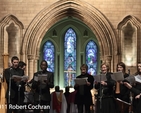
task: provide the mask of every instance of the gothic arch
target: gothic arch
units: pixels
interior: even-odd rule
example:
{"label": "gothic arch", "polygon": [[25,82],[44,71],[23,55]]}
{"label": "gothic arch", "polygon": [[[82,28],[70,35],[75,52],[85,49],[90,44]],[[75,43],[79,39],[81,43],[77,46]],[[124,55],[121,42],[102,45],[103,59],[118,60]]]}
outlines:
{"label": "gothic arch", "polygon": [[[3,55],[4,59],[3,57],[5,64],[4,62],[4,67],[8,67],[8,63],[7,65],[9,58],[8,60],[8,56],[12,55],[11,53],[10,55],[10,50],[7,49],[11,48],[9,46],[10,43],[13,47],[13,44],[9,39],[8,36],[9,38],[8,30],[8,28],[10,33],[13,29],[13,32],[17,32],[15,33],[19,35],[11,37],[13,38],[13,37],[17,39],[15,40],[20,42],[20,44],[15,47],[18,49],[18,52],[17,54],[14,54],[20,57],[20,54],[21,50],[19,50],[21,47],[22,40],[23,36],[23,31],[24,27],[22,23],[13,15],[8,15],[4,17],[0,22],[0,32],[1,30],[0,35],[1,39],[0,37],[1,47],[1,53],[3,53]],[[13,28],[12,30],[10,29]],[[9,42],[7,41],[9,40]]]}
{"label": "gothic arch", "polygon": [[[45,8],[42,10],[40,12],[33,20],[30,24],[28,28],[25,33],[22,47],[22,53],[26,55],[30,60],[34,60],[37,58],[35,57],[40,55],[39,54],[38,50],[39,50],[42,39],[44,36],[47,30],[49,30],[50,27],[63,18],[69,16],[77,18],[83,22],[93,31],[96,36],[98,40],[98,42],[101,48],[100,49],[101,53],[100,53],[102,61],[103,60],[107,60],[111,62],[111,58],[112,56],[117,54],[117,43],[114,31],[110,23],[104,15],[98,10],[90,4],[89,4],[86,2],[78,0],[60,0],[62,1],[58,1],[50,6]],[[32,64],[33,66],[33,61],[32,62],[31,66]]]}
{"label": "gothic arch", "polygon": [[[141,57],[140,59],[141,55],[141,53],[139,52],[141,48],[140,44],[141,42],[141,40],[139,39],[141,35],[141,21],[137,18],[131,15],[129,15],[127,16],[119,23],[117,29],[118,27],[118,32],[119,36],[118,34],[119,38],[119,42],[121,42],[122,38],[123,38],[121,34],[122,34],[122,30],[123,26],[128,25],[126,24],[131,24],[132,27],[135,28],[136,32],[136,39],[134,38],[133,40],[137,42],[135,49],[137,50],[136,54],[137,52],[137,57],[136,55],[137,59],[136,61],[141,61]],[[122,48],[119,49],[119,53],[121,55],[119,58],[120,58],[120,62],[121,60],[122,55],[120,53],[122,53],[121,50],[122,52]],[[121,45],[120,47],[122,47]]]}
{"label": "gothic arch", "polygon": [[130,22],[134,25],[139,29],[141,26],[141,21],[135,17],[131,15],[129,15],[125,17],[118,25],[118,27],[119,31],[122,27],[124,25],[128,22]]}
{"label": "gothic arch", "polygon": [[10,14],[6,16],[0,21],[1,28],[2,27],[7,25],[12,21],[22,29],[24,28],[23,24],[18,20],[18,18],[13,15]]}

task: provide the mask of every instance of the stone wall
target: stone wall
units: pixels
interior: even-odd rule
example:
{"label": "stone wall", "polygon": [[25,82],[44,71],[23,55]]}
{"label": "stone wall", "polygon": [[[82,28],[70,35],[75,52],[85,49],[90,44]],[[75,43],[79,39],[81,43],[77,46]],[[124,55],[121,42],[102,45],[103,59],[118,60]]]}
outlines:
{"label": "stone wall", "polygon": [[[83,22],[88,25],[95,34],[98,39],[101,50],[101,54],[100,59],[107,62],[111,64],[112,70],[115,71],[116,63],[123,60],[124,54],[121,53],[125,50],[129,50],[125,47],[133,48],[134,57],[136,57],[133,62],[141,61],[140,52],[141,47],[140,45],[141,41],[140,37],[141,31],[140,19],[141,21],[141,0],[83,0],[0,0],[0,49],[0,55],[1,53],[0,60],[0,74],[3,70],[3,68],[9,66],[3,62],[3,59],[7,59],[7,56],[11,57],[14,54],[20,57],[20,59],[27,63],[27,68],[26,73],[31,76],[36,71],[37,61],[39,58],[39,49],[41,41],[47,30],[58,21],[63,18],[67,16],[73,16],[77,17]],[[123,33],[123,29],[128,25],[136,31],[133,37],[128,37],[132,40],[130,42],[122,39],[126,39],[127,37],[123,36],[127,33]],[[129,65],[128,68],[131,68],[131,72],[135,72],[136,68],[135,65]],[[129,46],[132,42],[132,47]],[[4,100],[4,94],[2,97]],[[125,30],[128,32],[128,29]],[[121,42],[124,41],[124,43]],[[125,44],[125,46],[122,45]]]}

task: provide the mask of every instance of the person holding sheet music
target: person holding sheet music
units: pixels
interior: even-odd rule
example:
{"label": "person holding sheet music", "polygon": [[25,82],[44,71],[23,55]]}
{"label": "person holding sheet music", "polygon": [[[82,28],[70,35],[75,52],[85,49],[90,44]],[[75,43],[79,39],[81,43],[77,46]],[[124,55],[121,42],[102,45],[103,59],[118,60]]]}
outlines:
{"label": "person holding sheet music", "polygon": [[[53,88],[54,86],[54,73],[52,72],[47,71],[48,64],[47,63],[45,60],[42,60],[40,65],[41,71],[39,71],[35,73],[34,74],[32,81],[32,89],[36,90],[35,91],[34,98],[34,104],[37,105],[45,106],[49,105],[50,106],[51,97],[50,92],[50,88]],[[45,113],[49,113],[49,109],[36,109],[35,108],[34,113],[41,113],[39,112],[43,110],[44,112]],[[42,81],[38,80],[40,75],[42,75],[46,76],[46,79]]]}
{"label": "person holding sheet music", "polygon": [[[115,89],[115,98],[117,98],[121,99],[121,100],[126,102],[129,103],[130,101],[130,90],[124,85],[122,81],[119,81],[119,83],[115,85],[119,85],[119,87],[115,87],[118,89]],[[123,62],[119,62],[117,65],[117,72],[119,72],[119,71],[123,73],[124,77],[125,78],[129,76],[130,75],[126,73],[126,66]],[[124,103],[118,103],[119,109],[119,113],[129,113],[129,105],[125,105]],[[117,91],[118,90],[120,91]]]}
{"label": "person holding sheet music", "polygon": [[[18,67],[19,59],[17,56],[13,56],[11,59],[12,66],[4,70],[4,76],[7,84],[7,88],[8,87],[6,92],[7,106],[7,113],[16,113],[20,112],[16,109],[9,108],[9,105],[23,105],[24,97],[25,85],[26,81],[21,81],[21,79],[19,78],[13,78],[14,74],[15,76],[19,76],[20,77],[24,75],[24,71]],[[23,113],[24,111],[25,110],[21,109],[20,113]]]}
{"label": "person holding sheet music", "polygon": [[75,86],[74,86],[77,92],[76,93],[75,98],[75,102],[77,105],[78,109],[78,113],[83,113],[83,104],[85,107],[85,113],[90,113],[90,107],[92,104],[92,99],[91,90],[93,87],[93,85],[94,79],[92,75],[88,74],[88,68],[87,64],[82,64],[80,68],[81,72],[81,75],[77,76],[77,78],[87,78],[86,84],[82,85],[75,84]]}
{"label": "person holding sheet music", "polygon": [[[124,82],[124,84],[129,90],[130,88],[130,90],[133,94],[133,104],[132,102],[133,106],[132,104],[133,110],[133,112],[136,113],[141,113],[141,83],[137,82],[132,85],[130,83],[126,82]],[[141,63],[140,61],[137,65],[137,71],[136,76],[141,77]]]}
{"label": "person holding sheet music", "polygon": [[[99,82],[95,81],[95,88],[98,92],[98,94],[96,96],[97,101],[96,102],[96,113],[117,113],[116,103],[114,97],[113,93],[114,94],[113,86],[115,85],[115,81],[111,79],[111,74],[113,73],[109,72],[110,68],[108,64],[107,63],[103,63],[101,66],[101,74],[105,74],[107,80],[105,81],[101,81]],[[100,74],[99,76],[101,76]]]}

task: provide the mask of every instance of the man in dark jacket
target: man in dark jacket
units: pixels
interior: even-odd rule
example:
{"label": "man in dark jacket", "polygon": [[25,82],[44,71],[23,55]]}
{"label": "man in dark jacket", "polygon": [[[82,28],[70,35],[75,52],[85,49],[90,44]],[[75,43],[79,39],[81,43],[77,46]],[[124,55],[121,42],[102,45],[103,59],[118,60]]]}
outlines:
{"label": "man in dark jacket", "polygon": [[[8,88],[7,89],[6,95],[7,103],[7,113],[16,113],[19,111],[16,109],[12,107],[15,105],[23,105],[24,97],[25,85],[26,81],[21,81],[21,78],[16,78],[12,77],[15,75],[18,76],[22,76],[24,75],[24,71],[18,67],[19,59],[17,56],[13,56],[11,60],[12,65],[11,67],[4,70],[4,75],[7,85]],[[23,109],[19,109],[21,110],[20,113],[24,112],[24,110]],[[11,107],[8,106],[11,105]]]}

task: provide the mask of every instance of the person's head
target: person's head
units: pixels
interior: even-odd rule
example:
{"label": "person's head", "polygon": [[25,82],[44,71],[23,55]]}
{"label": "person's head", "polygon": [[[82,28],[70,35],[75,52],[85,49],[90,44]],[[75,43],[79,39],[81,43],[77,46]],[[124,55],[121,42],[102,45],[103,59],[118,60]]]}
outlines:
{"label": "person's head", "polygon": [[55,86],[55,92],[60,92],[60,87],[59,86]]}
{"label": "person's head", "polygon": [[141,62],[138,62],[137,65],[137,74],[140,74],[141,76]]}
{"label": "person's head", "polygon": [[103,74],[106,74],[108,71],[109,73],[110,67],[108,63],[102,63],[101,66],[101,70]]}
{"label": "person's head", "polygon": [[24,61],[19,61],[19,65],[18,63],[19,68],[23,69],[24,71],[26,67],[26,63],[22,62]]}
{"label": "person's head", "polygon": [[121,71],[121,72],[125,73],[126,69],[126,67],[124,63],[123,62],[119,62],[117,65],[117,71]]}
{"label": "person's head", "polygon": [[65,92],[69,92],[69,87],[67,87],[69,86],[65,87]]}
{"label": "person's head", "polygon": [[88,68],[87,64],[82,64],[80,68],[81,72],[82,75],[86,74],[88,70]]}
{"label": "person's head", "polygon": [[14,68],[18,68],[19,58],[17,56],[13,56],[11,59],[12,67]]}
{"label": "person's head", "polygon": [[48,65],[47,62],[48,61],[42,60],[40,66],[40,67],[43,71],[47,70]]}

